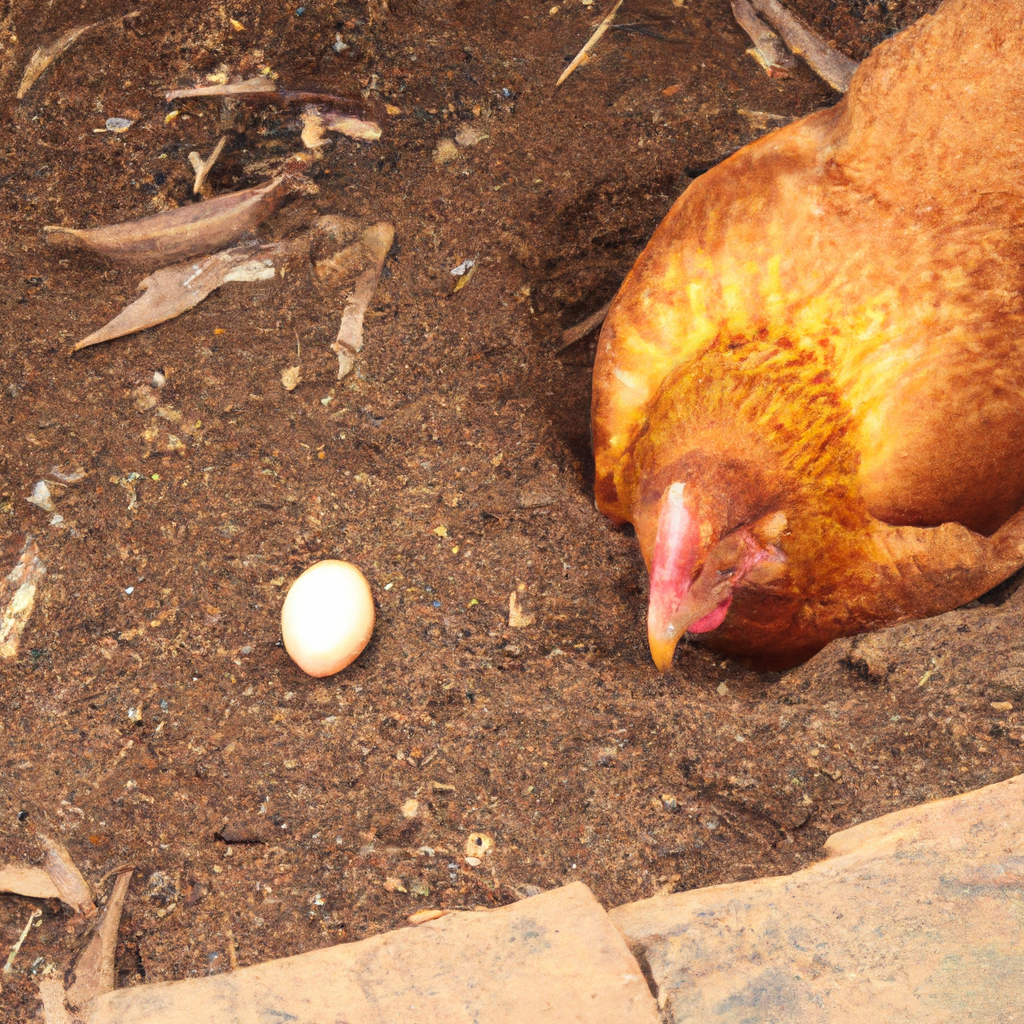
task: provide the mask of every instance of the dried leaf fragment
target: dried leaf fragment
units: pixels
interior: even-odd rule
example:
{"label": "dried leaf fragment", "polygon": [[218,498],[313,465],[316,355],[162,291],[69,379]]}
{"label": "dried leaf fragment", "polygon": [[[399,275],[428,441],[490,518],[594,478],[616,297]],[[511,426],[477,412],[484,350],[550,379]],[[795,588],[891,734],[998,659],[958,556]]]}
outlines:
{"label": "dried leaf fragment", "polygon": [[408,923],[416,925],[439,919],[453,912],[452,910],[434,909],[425,909],[420,911],[415,912],[407,917]]}
{"label": "dried leaf fragment", "polygon": [[43,229],[52,238],[70,241],[109,259],[140,263],[164,264],[222,249],[259,224],[277,210],[293,192],[308,187],[311,183],[301,174],[285,173],[259,186],[136,220],[92,229],[79,230],[60,226],[48,226]]}
{"label": "dried leaf fragment", "polygon": [[49,45],[36,49],[26,67],[16,95],[17,100],[23,99],[38,79],[53,62],[76,42],[80,36],[94,28],[123,22],[138,16],[141,12],[135,11],[125,15],[80,26],[69,30]]}
{"label": "dried leaf fragment", "polygon": [[381,221],[362,232],[361,243],[370,265],[358,278],[354,289],[345,306],[337,338],[332,347],[339,360],[338,380],[342,379],[353,368],[355,356],[363,348],[363,322],[365,313],[376,291],[385,260],[394,240],[394,225]]}
{"label": "dried leaf fragment", "polygon": [[139,287],[143,294],[111,321],[76,344],[72,351],[78,351],[84,348],[146,329],[174,318],[197,305],[221,285],[230,282],[250,282],[273,279],[279,267],[304,246],[305,238],[296,242],[243,245],[190,261],[163,268],[144,278]]}
{"label": "dried leaf fragment", "polygon": [[0,659],[10,660],[17,657],[21,637],[32,613],[38,588],[46,569],[33,537],[29,534],[26,538],[17,563],[0,584],[0,655]]}

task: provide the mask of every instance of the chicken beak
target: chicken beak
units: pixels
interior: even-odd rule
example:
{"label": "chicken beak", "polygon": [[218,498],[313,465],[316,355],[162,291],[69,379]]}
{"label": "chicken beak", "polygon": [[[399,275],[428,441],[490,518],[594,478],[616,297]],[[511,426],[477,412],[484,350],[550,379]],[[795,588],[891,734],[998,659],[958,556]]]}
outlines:
{"label": "chicken beak", "polygon": [[678,641],[678,635],[668,638],[649,628],[648,635],[649,646],[652,658],[659,672],[666,673],[671,669],[675,651]]}

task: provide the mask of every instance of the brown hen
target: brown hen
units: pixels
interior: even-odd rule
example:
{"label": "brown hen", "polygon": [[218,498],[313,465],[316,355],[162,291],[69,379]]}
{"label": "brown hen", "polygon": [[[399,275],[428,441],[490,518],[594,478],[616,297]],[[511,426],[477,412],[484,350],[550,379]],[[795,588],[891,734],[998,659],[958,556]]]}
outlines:
{"label": "brown hen", "polygon": [[594,373],[593,422],[599,507],[615,520],[633,522],[651,579],[647,634],[657,667],[668,669],[678,639],[689,630],[715,650],[773,668],[798,663],[832,639],[947,610],[979,596],[1024,564],[1024,9],[1022,0],[950,0],[936,12],[878,47],[859,68],[843,101],[752,143],[692,183],[657,230],[614,301],[601,336]]}

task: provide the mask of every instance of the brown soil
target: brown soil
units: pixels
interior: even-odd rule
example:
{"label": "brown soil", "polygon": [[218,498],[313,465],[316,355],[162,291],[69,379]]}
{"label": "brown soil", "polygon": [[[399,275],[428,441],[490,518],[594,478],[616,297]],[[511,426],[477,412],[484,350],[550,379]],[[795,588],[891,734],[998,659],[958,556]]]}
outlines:
{"label": "brown soil", "polygon": [[[804,68],[789,80],[768,80],[754,62],[724,0],[630,0],[593,60],[556,92],[552,84],[603,13],[600,4],[421,2],[332,3],[215,5],[139,0],[136,20],[83,35],[19,103],[12,98],[30,54],[71,26],[132,9],[120,1],[68,4],[0,2],[0,280],[0,536],[5,574],[31,532],[48,568],[18,660],[0,667],[0,861],[38,858],[37,831],[58,837],[105,896],[118,865],[136,865],[117,948],[121,986],[211,973],[392,929],[423,907],[489,907],[580,878],[609,906],[669,891],[791,871],[814,859],[828,834],[869,817],[1020,773],[1024,663],[1011,642],[1021,625],[1016,604],[992,604],[833,647],[786,677],[759,675],[688,645],[667,677],[652,668],[644,637],[646,576],[633,539],[595,513],[587,428],[593,338],[562,351],[560,333],[608,300],[656,225],[690,179],[778,122],[832,104],[839,98]],[[339,384],[331,345],[340,315],[300,272],[276,284],[228,285],[178,321],[68,357],[70,345],[120,311],[144,273],[46,246],[42,225],[96,226],[192,201],[189,150],[208,154],[223,133],[229,148],[211,176],[218,193],[264,181],[269,163],[301,148],[296,109],[188,100],[169,124],[160,92],[220,70],[253,75],[267,64],[288,84],[397,106],[377,144],[338,139],[314,172],[320,194],[295,201],[261,233],[278,238],[324,212],[395,222],[396,238],[355,372]],[[305,678],[279,646],[279,610],[288,582],[315,559],[347,558],[365,569],[379,606],[376,636],[356,665],[328,681]],[[45,911],[2,983],[11,1021],[36,1014],[34,973],[71,964],[81,928],[57,902],[37,901]],[[846,0],[823,17],[809,0],[796,7],[857,58],[929,4]],[[24,499],[52,467],[82,466],[86,479],[53,490],[62,525]],[[0,957],[5,958],[31,912],[30,900],[0,898]],[[466,124],[487,136],[443,166],[432,153]],[[508,628],[509,593],[518,588],[534,626]],[[455,294],[450,270],[468,258],[479,261],[473,280]],[[464,860],[471,833],[494,840],[478,867]],[[95,133],[109,115],[135,119],[125,134]],[[301,361],[305,381],[289,394],[280,371]]]}

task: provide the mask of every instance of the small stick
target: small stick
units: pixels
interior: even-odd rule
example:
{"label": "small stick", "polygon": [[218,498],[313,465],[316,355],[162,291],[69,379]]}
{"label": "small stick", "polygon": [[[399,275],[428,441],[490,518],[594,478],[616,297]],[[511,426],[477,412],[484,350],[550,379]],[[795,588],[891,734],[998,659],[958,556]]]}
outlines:
{"label": "small stick", "polygon": [[777,0],[749,0],[755,10],[766,18],[782,37],[789,49],[804,59],[809,66],[835,90],[845,93],[848,89],[853,75],[859,65],[827,44],[821,36],[789,11]]}
{"label": "small stick", "polygon": [[607,315],[611,304],[611,300],[579,324],[564,331],[562,335],[563,344],[557,349],[555,354],[559,354],[581,340],[602,324]]}
{"label": "small stick", "polygon": [[556,83],[556,88],[562,84],[573,72],[579,65],[587,60],[589,53],[600,39],[607,32],[624,0],[617,0],[614,6],[576,56],[563,72]]}
{"label": "small stick", "polygon": [[36,908],[32,913],[19,937],[12,948],[3,969],[3,973],[8,974],[12,971],[14,962],[24,942],[37,919],[42,918],[42,911]]}
{"label": "small stick", "polygon": [[762,66],[769,77],[780,78],[789,77],[790,70],[796,66],[796,60],[776,33],[758,17],[747,0],[732,0],[731,5],[735,20],[754,43],[754,50],[748,50]]}
{"label": "small stick", "polygon": [[199,194],[204,191],[204,187],[209,173],[224,150],[228,138],[226,135],[221,137],[211,155],[204,161],[198,152],[190,152],[188,156],[189,161],[194,170],[196,175],[193,187],[193,194]]}

